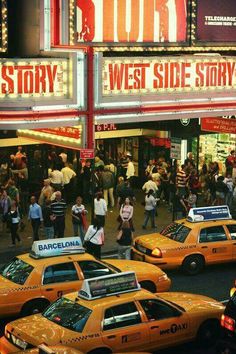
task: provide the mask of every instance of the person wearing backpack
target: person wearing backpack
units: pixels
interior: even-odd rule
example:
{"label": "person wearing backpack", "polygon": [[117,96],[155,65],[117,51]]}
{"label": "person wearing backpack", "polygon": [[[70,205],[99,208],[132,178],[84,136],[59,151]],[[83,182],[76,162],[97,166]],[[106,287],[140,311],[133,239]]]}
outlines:
{"label": "person wearing backpack", "polygon": [[125,259],[130,260],[131,258],[131,247],[133,243],[133,232],[131,227],[129,221],[123,221],[121,229],[118,234],[117,236],[118,250],[118,259]]}

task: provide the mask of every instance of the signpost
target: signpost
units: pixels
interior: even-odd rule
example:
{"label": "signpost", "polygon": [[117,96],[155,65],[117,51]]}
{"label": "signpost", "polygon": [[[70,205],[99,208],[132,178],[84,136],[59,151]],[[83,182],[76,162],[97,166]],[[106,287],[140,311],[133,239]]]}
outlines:
{"label": "signpost", "polygon": [[80,149],[80,159],[94,159],[94,149]]}
{"label": "signpost", "polygon": [[171,144],[170,157],[173,159],[180,160],[181,158],[181,138],[171,138]]}

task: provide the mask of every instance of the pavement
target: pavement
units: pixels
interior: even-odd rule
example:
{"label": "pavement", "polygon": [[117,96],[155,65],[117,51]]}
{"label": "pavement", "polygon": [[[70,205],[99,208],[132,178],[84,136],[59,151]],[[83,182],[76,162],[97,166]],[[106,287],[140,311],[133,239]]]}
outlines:
{"label": "pavement", "polygon": [[[158,216],[157,214],[156,221],[157,229],[152,229],[149,223],[146,230],[141,229],[144,218],[144,206],[141,204],[144,199],[144,193],[139,190],[135,191],[136,200],[134,207],[134,214],[133,219],[135,231],[134,233],[134,237],[146,234],[150,234],[161,230],[165,226],[169,224],[172,220],[172,213],[168,211],[168,204],[164,201],[160,201],[157,210]],[[26,226],[23,232],[19,232],[22,242],[21,244],[17,244],[15,247],[11,247],[11,238],[10,233],[0,233],[0,264],[4,263],[16,255],[29,252],[33,242],[32,235],[32,230],[30,222],[24,217],[24,222]],[[116,219],[119,214],[118,207],[109,208],[106,218],[105,227],[105,243],[102,249],[102,256],[111,256],[117,254],[117,245],[116,240],[118,223]],[[70,213],[71,206],[67,207],[65,237],[73,236],[73,231]],[[85,205],[88,212],[87,220],[89,225],[91,218],[91,205]],[[45,239],[45,238],[42,228],[39,235],[41,240]],[[236,219],[236,205],[234,205],[233,215]],[[198,206],[202,206],[201,197],[200,197]]]}

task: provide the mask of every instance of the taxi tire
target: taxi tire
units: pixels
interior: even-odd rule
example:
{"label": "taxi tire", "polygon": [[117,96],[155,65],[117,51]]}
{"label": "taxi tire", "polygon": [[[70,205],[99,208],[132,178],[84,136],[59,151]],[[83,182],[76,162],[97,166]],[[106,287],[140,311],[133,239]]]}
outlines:
{"label": "taxi tire", "polygon": [[[182,268],[185,274],[186,273],[188,275],[195,275],[201,272],[203,269],[205,265],[205,261],[203,256],[199,255],[192,255],[185,258],[182,264]],[[195,267],[194,268],[190,265],[194,263],[195,263]]]}
{"label": "taxi tire", "polygon": [[44,299],[34,299],[24,304],[21,310],[21,316],[26,316],[31,315],[33,314],[42,312],[50,303],[48,300]]}
{"label": "taxi tire", "polygon": [[219,320],[215,319],[211,319],[213,320],[208,320],[202,323],[199,328],[197,333],[196,342],[199,347],[202,347],[207,348],[211,346],[216,343],[220,336],[220,325]]}
{"label": "taxi tire", "polygon": [[99,348],[95,349],[87,353],[88,354],[112,354],[112,351],[110,349],[106,348]]}
{"label": "taxi tire", "polygon": [[158,291],[157,290],[156,287],[154,283],[150,281],[141,281],[140,284],[141,288],[142,288],[149,291],[150,292],[154,293]]}

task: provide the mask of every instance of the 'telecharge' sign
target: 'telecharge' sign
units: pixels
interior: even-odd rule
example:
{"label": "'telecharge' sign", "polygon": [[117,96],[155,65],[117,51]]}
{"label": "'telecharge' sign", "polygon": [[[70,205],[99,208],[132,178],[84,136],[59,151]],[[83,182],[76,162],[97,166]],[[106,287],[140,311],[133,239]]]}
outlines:
{"label": "'telecharge' sign", "polygon": [[102,92],[103,96],[109,95],[140,94],[175,92],[202,92],[214,89],[223,91],[231,89],[236,89],[236,58],[205,58],[185,57],[179,58],[173,57],[165,58],[161,57],[145,58],[134,58],[103,58],[102,83]]}

